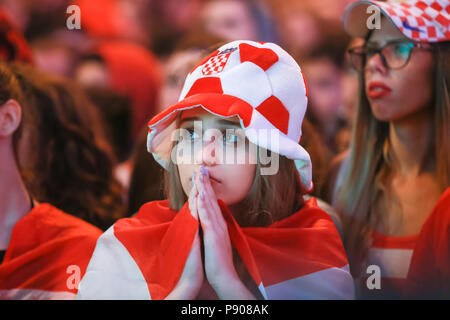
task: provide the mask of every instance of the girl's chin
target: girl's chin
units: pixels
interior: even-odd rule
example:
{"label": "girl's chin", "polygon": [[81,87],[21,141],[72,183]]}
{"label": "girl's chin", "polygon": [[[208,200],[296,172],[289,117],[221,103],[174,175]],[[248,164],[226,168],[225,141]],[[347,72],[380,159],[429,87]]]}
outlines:
{"label": "girl's chin", "polygon": [[374,117],[379,121],[391,121],[392,115],[392,105],[386,103],[374,102],[376,103],[371,103],[371,109]]}

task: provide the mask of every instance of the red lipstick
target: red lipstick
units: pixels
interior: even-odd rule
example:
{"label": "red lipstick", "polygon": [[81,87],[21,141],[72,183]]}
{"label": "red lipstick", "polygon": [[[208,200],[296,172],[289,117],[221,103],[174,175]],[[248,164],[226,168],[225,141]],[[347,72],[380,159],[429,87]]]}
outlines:
{"label": "red lipstick", "polygon": [[385,84],[381,82],[375,81],[369,83],[367,92],[367,96],[371,99],[378,99],[383,97],[389,94],[392,90],[392,89]]}

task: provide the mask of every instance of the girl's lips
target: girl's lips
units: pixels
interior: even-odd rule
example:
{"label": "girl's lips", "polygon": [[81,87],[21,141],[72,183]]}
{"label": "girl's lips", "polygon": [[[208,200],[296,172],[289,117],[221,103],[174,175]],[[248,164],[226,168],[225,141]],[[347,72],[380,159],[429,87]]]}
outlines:
{"label": "girl's lips", "polygon": [[210,180],[217,183],[221,183],[219,179],[218,181],[218,179],[214,177],[210,174],[209,177]]}
{"label": "girl's lips", "polygon": [[[208,177],[211,181],[212,182],[221,183],[221,181],[217,178],[212,175],[208,170],[203,167],[201,167],[200,172],[200,174],[202,174]],[[194,174],[193,172],[191,180],[194,178]]]}
{"label": "girl's lips", "polygon": [[374,81],[369,83],[367,95],[370,99],[378,99],[383,97],[387,95],[392,91],[390,87],[383,83]]}

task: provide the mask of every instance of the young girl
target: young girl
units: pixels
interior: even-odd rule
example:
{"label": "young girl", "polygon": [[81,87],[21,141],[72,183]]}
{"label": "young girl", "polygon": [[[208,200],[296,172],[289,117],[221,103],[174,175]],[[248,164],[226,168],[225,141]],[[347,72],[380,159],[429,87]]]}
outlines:
{"label": "young girl", "polygon": [[[73,299],[76,295],[78,282],[84,273],[101,231],[90,224],[66,213],[48,203],[38,203],[32,198],[33,194],[25,183],[23,167],[27,156],[36,151],[30,142],[34,137],[31,132],[41,138],[38,131],[30,131],[34,125],[49,125],[37,121],[37,111],[24,99],[19,81],[10,69],[1,62],[0,67],[0,233],[0,299]],[[49,187],[43,184],[42,188]]]}
{"label": "young girl", "polygon": [[[388,2],[359,2],[349,7],[344,18],[344,26],[351,35],[366,38],[365,45],[350,49],[351,62],[359,72],[360,87],[358,108],[350,151],[341,164],[336,185],[334,203],[343,215],[345,241],[354,277],[360,278],[360,292],[362,298],[405,298],[424,293],[427,297],[448,295],[450,286],[449,228],[450,206],[450,169],[449,60],[449,1],[422,1]],[[368,31],[369,14],[365,12],[372,3],[383,14],[379,26]]]}
{"label": "young girl", "polygon": [[301,124],[306,108],[306,86],[299,66],[285,51],[275,44],[246,41],[235,41],[221,47],[197,65],[187,77],[179,102],[152,119],[149,124],[148,149],[167,170],[166,188],[168,200],[151,202],[144,205],[134,217],[120,220],[99,239],[86,274],[80,285],[79,298],[92,299],[336,299],[353,297],[353,282],[348,270],[347,261],[339,235],[330,217],[318,207],[314,198],[304,202],[303,195],[312,189],[310,159],[308,154],[298,143],[301,137]]}

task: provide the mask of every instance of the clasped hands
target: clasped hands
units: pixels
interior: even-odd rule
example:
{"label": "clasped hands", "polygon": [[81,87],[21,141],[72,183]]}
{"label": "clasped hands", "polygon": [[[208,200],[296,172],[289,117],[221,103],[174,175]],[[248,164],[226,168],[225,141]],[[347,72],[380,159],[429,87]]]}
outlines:
{"label": "clasped hands", "polygon": [[[173,291],[168,295],[166,299],[188,300],[196,298],[201,288],[204,281],[208,281],[220,299],[256,299],[241,281],[235,269],[233,262],[232,247],[226,222],[224,219],[214,191],[211,185],[207,169],[202,166],[199,171],[192,173],[192,188],[188,198],[190,214],[199,221],[202,231],[202,238],[198,231],[195,237],[190,252],[180,279]],[[202,262],[201,251],[201,242],[203,242],[204,250],[204,259]]]}

